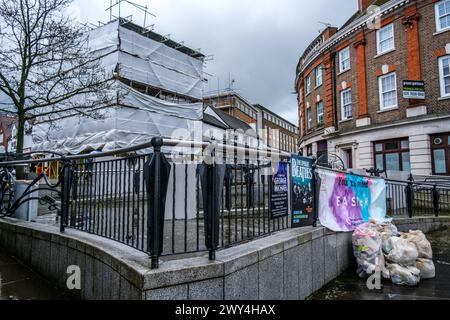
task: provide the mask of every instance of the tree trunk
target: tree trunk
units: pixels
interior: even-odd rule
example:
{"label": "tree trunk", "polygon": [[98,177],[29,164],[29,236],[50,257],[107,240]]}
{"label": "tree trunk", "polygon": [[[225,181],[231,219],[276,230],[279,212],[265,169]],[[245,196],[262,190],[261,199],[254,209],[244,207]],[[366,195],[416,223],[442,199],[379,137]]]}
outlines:
{"label": "tree trunk", "polygon": [[[19,112],[18,117],[18,121],[16,143],[17,143],[16,148],[16,157],[14,157],[18,160],[22,160],[23,158],[24,143],[25,127],[25,115]],[[19,180],[23,180],[25,179],[25,175],[24,168],[23,166],[17,166],[16,169],[16,179]]]}

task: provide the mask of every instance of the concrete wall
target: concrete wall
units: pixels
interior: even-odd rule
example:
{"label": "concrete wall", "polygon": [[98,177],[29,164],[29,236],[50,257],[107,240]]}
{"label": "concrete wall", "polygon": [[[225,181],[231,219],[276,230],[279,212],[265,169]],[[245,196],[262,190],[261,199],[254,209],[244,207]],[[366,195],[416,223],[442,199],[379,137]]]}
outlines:
{"label": "concrete wall", "polygon": [[[198,300],[206,299],[215,300],[304,299],[338,276],[349,267],[353,259],[350,233],[338,233],[330,232],[324,228],[306,228],[286,230],[265,238],[217,252],[217,261],[211,262],[204,256],[180,260],[163,262],[159,270],[150,270],[150,262],[148,256],[124,245],[91,235],[72,230],[62,234],[54,227],[18,221],[13,219],[0,219],[0,245],[52,281],[65,288],[67,267],[71,265],[81,266],[82,290],[70,293],[75,297],[85,299],[118,299],[181,300],[185,299]],[[416,218],[396,220],[399,230],[420,229],[426,232],[450,225],[450,218]]]}

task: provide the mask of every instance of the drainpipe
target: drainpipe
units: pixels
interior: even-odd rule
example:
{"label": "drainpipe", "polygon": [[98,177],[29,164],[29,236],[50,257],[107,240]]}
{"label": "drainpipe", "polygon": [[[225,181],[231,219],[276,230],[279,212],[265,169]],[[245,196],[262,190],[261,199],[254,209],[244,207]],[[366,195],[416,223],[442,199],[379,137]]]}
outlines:
{"label": "drainpipe", "polygon": [[331,53],[331,64],[332,80],[332,84],[333,88],[332,89],[333,95],[333,99],[334,119],[334,126],[336,131],[338,130],[338,126],[339,120],[338,122],[337,102],[337,87],[336,66],[336,58],[337,54],[335,50],[334,49]]}

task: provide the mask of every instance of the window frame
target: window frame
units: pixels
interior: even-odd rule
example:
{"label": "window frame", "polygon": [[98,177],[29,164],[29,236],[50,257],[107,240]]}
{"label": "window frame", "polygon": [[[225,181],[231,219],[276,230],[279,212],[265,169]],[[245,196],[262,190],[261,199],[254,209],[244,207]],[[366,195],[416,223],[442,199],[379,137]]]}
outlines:
{"label": "window frame", "polygon": [[[400,171],[403,171],[403,158],[405,153],[409,153],[409,165],[411,170],[411,150],[409,138],[405,137],[405,138],[392,139],[373,142],[373,152],[374,168],[378,170],[377,163],[377,155],[383,155],[383,170],[387,170],[386,155],[389,154],[399,154],[399,167]],[[397,143],[397,149],[393,150],[386,150],[386,144],[390,143]],[[408,148],[403,148],[401,143],[408,140]],[[376,146],[382,143],[382,151],[377,151]]]}
{"label": "window frame", "polygon": [[308,74],[306,77],[305,82],[306,82],[305,89],[306,95],[307,97],[310,93],[311,95],[311,74]]}
{"label": "window frame", "polygon": [[[377,55],[382,55],[388,52],[394,51],[395,49],[395,27],[394,23],[391,23],[387,25],[378,30],[377,30],[376,34],[377,48]],[[387,29],[388,28],[392,28],[392,47],[384,50],[385,51],[381,51],[381,43],[382,41],[380,41],[381,32]],[[383,40],[384,41],[383,42],[388,40],[390,38]]]}
{"label": "window frame", "polygon": [[[349,89],[342,90],[340,94],[341,102],[340,100],[341,110],[341,120],[344,121],[348,120],[353,119],[353,107],[352,90],[351,88],[347,88]],[[345,111],[344,107],[350,105],[351,107],[351,115],[350,117],[346,117],[345,115]],[[346,93],[350,93],[350,103],[344,105],[344,96]]]}
{"label": "window frame", "polygon": [[[315,70],[315,87],[317,88],[323,85],[323,72],[322,65],[319,65]],[[320,83],[318,83],[318,79],[320,79]],[[320,78],[319,76],[320,73]]]}
{"label": "window frame", "polygon": [[311,130],[312,128],[312,123],[313,121],[312,116],[312,112],[311,107],[310,107],[306,109],[306,118],[307,126],[307,130]]}
{"label": "window frame", "polygon": [[[325,121],[325,111],[324,102],[322,101],[320,101],[316,103],[316,109],[317,125],[320,126],[324,125]],[[322,112],[320,114],[322,116],[319,116],[319,110],[319,106],[322,106]],[[321,121],[318,120],[321,118]]]}
{"label": "window frame", "polygon": [[[399,106],[398,89],[397,76],[396,72],[393,72],[383,75],[378,78],[379,84],[379,89],[378,87],[379,93],[379,97],[380,111],[382,111],[399,108],[397,107]],[[396,103],[395,105],[388,106],[384,106],[384,103],[383,94],[394,91],[394,90],[389,91],[385,92],[382,91],[382,80],[389,77],[394,76]]]}
{"label": "window frame", "polygon": [[306,149],[307,157],[312,157],[313,155],[313,148],[312,144],[308,145],[307,144]]}
{"label": "window frame", "polygon": [[441,28],[440,19],[446,16],[450,16],[450,12],[447,14],[441,17],[439,14],[439,5],[443,3],[450,2],[450,0],[443,0],[435,3],[435,14],[436,28],[436,32],[443,32],[449,30],[450,30],[450,25],[444,28]]}
{"label": "window frame", "polygon": [[[433,135],[430,136],[431,149],[432,163],[432,171],[433,175],[444,176],[449,176],[450,174],[450,131],[449,133],[445,133]],[[436,166],[435,151],[437,151],[438,150],[444,150],[445,154],[446,168],[446,172],[444,173],[436,173]],[[437,138],[443,138],[443,143],[440,145],[436,145],[433,141]]]}
{"label": "window frame", "polygon": [[[346,72],[347,71],[351,69],[351,59],[350,46],[348,46],[339,51],[339,67],[340,73]],[[343,68],[343,63],[344,61],[349,61],[348,66],[348,68],[344,69]],[[344,60],[342,57],[342,56],[344,52],[348,52],[348,58],[347,58]]]}
{"label": "window frame", "polygon": [[440,57],[438,61],[439,66],[439,70],[440,90],[440,94],[442,98],[450,97],[450,92],[448,93],[445,92],[445,78],[449,77],[450,79],[450,73],[446,77],[444,74],[444,60],[448,59],[449,63],[449,68],[450,66],[450,55],[445,55],[447,56]]}

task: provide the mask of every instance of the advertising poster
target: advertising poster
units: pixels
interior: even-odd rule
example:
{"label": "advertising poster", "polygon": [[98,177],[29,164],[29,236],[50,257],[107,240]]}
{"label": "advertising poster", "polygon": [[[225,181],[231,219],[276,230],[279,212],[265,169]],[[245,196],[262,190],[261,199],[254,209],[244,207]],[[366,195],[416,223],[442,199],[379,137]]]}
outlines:
{"label": "advertising poster", "polygon": [[424,100],[425,98],[425,85],[424,81],[411,81],[405,80],[407,81],[403,81],[403,97],[406,99],[415,99]]}
{"label": "advertising poster", "polygon": [[292,228],[301,227],[313,225],[314,219],[314,201],[313,178],[314,177],[313,170],[313,160],[302,157],[293,154],[291,162],[292,184],[293,184],[292,193]]}
{"label": "advertising poster", "polygon": [[386,217],[386,185],[384,180],[329,171],[319,169],[318,173],[320,177],[319,216],[320,223],[324,226],[333,231],[340,232],[345,232],[354,231],[358,225],[374,220],[379,223],[383,223],[389,221]]}
{"label": "advertising poster", "polygon": [[289,191],[288,182],[288,164],[280,162],[276,171],[272,176],[271,182],[271,186],[269,190],[270,194],[270,211],[271,219],[282,217],[288,215],[288,189]]}

